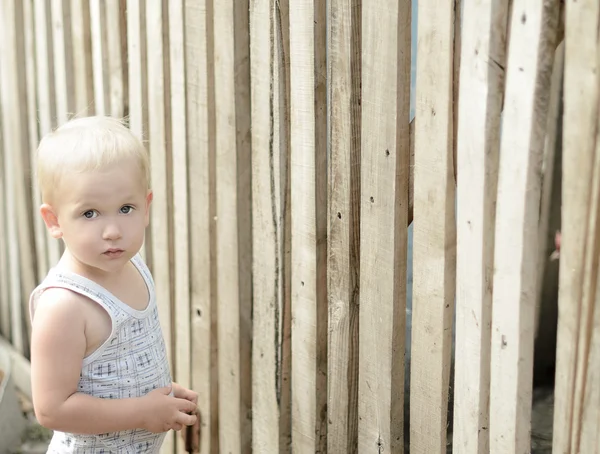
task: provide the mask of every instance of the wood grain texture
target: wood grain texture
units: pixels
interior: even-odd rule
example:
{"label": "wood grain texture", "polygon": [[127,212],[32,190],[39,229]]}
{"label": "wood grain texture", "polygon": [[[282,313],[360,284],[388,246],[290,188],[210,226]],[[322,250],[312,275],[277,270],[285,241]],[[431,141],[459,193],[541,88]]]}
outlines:
{"label": "wood grain texture", "polygon": [[107,29],[105,9],[105,2],[100,0],[89,0],[90,5],[92,51],[93,73],[94,97],[94,110],[96,115],[108,115],[110,111],[109,84],[108,75],[108,56]]}
{"label": "wood grain texture", "polygon": [[326,155],[327,151],[326,106],[326,3],[318,0],[295,0],[289,2],[290,13],[290,57],[291,185],[291,223],[292,268],[291,272],[292,312],[292,451],[299,453],[325,452],[327,441],[326,407],[327,403],[327,293],[326,270],[327,204]]}
{"label": "wood grain texture", "polygon": [[[109,109],[108,113],[112,116],[120,118],[124,115],[125,111],[127,96],[127,72],[124,66],[126,59],[123,53],[126,48],[127,37],[125,28],[123,24],[126,0],[104,0],[105,4],[105,9],[107,29],[107,39],[106,43],[108,56],[107,66]],[[169,7],[172,2],[169,0]]]}
{"label": "wood grain texture", "polygon": [[27,105],[25,70],[25,45],[23,31],[23,4],[14,0],[4,0],[1,4],[1,20],[3,35],[0,51],[0,86],[2,102],[1,110],[5,156],[4,178],[7,191],[6,195],[11,282],[11,311],[14,346],[23,354],[28,355],[30,323],[27,299],[22,297],[32,291],[35,285],[34,257],[33,242],[30,234],[31,216],[28,201],[27,183],[30,178],[26,177],[22,149],[28,157],[28,135],[27,110],[19,107]]}
{"label": "wood grain texture", "polygon": [[219,450],[218,427],[218,388],[217,365],[214,359],[217,344],[216,333],[212,326],[216,324],[216,300],[214,296],[216,285],[211,256],[215,254],[213,213],[215,203],[214,184],[215,175],[214,160],[215,156],[214,105],[214,73],[210,70],[213,60],[212,1],[185,0],[185,44],[186,64],[187,132],[189,192],[190,277],[191,331],[191,386],[199,395],[198,401],[202,422],[199,454],[217,454]]}
{"label": "wood grain texture", "polygon": [[458,108],[457,167],[459,177],[457,187],[457,252],[456,325],[453,449],[464,453],[485,454],[489,453],[489,414],[490,356],[495,215],[500,139],[500,122],[504,85],[504,69],[506,65],[507,2],[491,0],[483,2],[466,0],[464,5],[460,78],[460,95]]}
{"label": "wood grain texture", "polygon": [[89,1],[71,0],[70,3],[71,27],[73,67],[73,102],[74,114],[77,116],[92,115],[94,113],[93,104],[94,97],[93,84],[92,51],[91,34],[90,11]]}
{"label": "wood grain texture", "polygon": [[252,334],[251,307],[252,301],[251,274],[252,264],[251,207],[250,67],[249,62],[249,4],[247,0],[228,0],[214,3],[215,88],[216,142],[216,176],[217,240],[216,244],[217,266],[219,379],[219,447],[223,452],[248,453],[251,449],[251,353],[250,349]]}
{"label": "wood grain texture", "polygon": [[532,391],[534,328],[538,231],[542,157],[546,124],[551,72],[558,15],[558,1],[539,0],[534,2],[514,0],[510,24],[511,30],[511,44],[508,49],[506,85],[499,167],[494,264],[494,287],[492,317],[491,383],[490,402],[490,452],[515,453],[529,452]]}
{"label": "wood grain texture", "polygon": [[72,88],[74,83],[73,78],[73,58],[72,51],[70,2],[56,1],[51,1],[52,35],[53,51],[54,75],[55,87],[54,85],[57,114],[57,121],[58,125],[62,125],[68,121],[71,117],[73,112],[73,93]]}
{"label": "wood grain texture", "polygon": [[[598,278],[589,267],[598,256],[595,244],[589,241],[597,242],[597,220],[591,222],[590,216],[596,208],[598,194],[592,192],[597,174],[598,145],[600,141],[597,136],[600,92],[597,31],[600,26],[600,6],[596,1],[566,2],[563,136],[562,181],[562,212],[557,343],[553,448],[559,452],[593,452],[599,447],[587,446],[583,436],[583,427],[598,421],[596,400],[585,393],[597,386],[597,362],[596,341],[598,305],[596,296],[591,292],[590,283],[595,287]],[[583,386],[589,379],[589,389]]]}
{"label": "wood grain texture", "polygon": [[35,36],[33,4],[31,1],[23,2],[23,22],[25,65],[25,77],[27,104],[27,124],[28,152],[22,154],[26,176],[27,194],[27,208],[31,217],[34,241],[34,284],[44,277],[49,269],[47,245],[47,234],[45,225],[38,211],[41,204],[41,195],[34,167],[36,150],[39,142],[37,105]]}
{"label": "wood grain texture", "polygon": [[[51,16],[48,2],[44,0],[34,0],[34,20],[36,63],[37,113],[40,138],[49,133],[56,125],[56,109],[54,81],[53,56]],[[60,242],[46,233],[46,237],[48,260],[48,270],[60,260],[61,250]],[[36,216],[39,216],[39,205],[36,209]]]}
{"label": "wood grain texture", "polygon": [[[165,72],[164,61],[168,56],[169,50],[165,44],[165,36],[168,32],[168,25],[165,20],[163,0],[146,3],[146,30],[147,48],[154,50],[148,53],[147,67],[148,77],[149,148],[151,165],[151,187],[153,191],[153,198],[150,220],[152,227],[150,239],[153,251],[152,271],[155,284],[159,315],[171,371],[174,375],[173,340],[172,295],[171,284],[173,276],[171,272],[169,205],[169,167],[167,133],[168,123],[166,101],[169,91]],[[171,431],[165,440],[163,450],[173,454],[175,445],[174,435]],[[109,114],[109,106],[107,102],[104,113]]]}
{"label": "wood grain texture", "polygon": [[358,445],[358,374],[360,247],[360,190],[361,112],[360,108],[361,88],[361,0],[336,0],[328,3],[328,47],[330,54],[328,69],[329,90],[328,105],[330,147],[328,217],[328,299],[329,303],[328,336],[328,452],[356,453]]}
{"label": "wood grain texture", "polygon": [[281,347],[282,339],[283,274],[284,266],[282,242],[283,227],[281,182],[281,164],[282,152],[275,138],[274,104],[275,93],[278,89],[274,82],[274,38],[275,30],[273,13],[275,2],[268,0],[257,0],[250,3],[250,37],[252,127],[252,227],[253,249],[253,337],[252,368],[253,418],[257,423],[253,424],[253,452],[281,452],[279,444],[281,388]]}
{"label": "wood grain texture", "polygon": [[451,364],[452,320],[454,311],[456,258],[455,193],[453,148],[453,61],[454,5],[448,2],[438,6],[432,2],[419,3],[416,85],[413,263],[414,271],[412,308],[410,434],[411,449],[417,452],[441,453],[446,451],[448,395]]}
{"label": "wood grain texture", "polygon": [[[186,93],[186,72],[184,14],[184,0],[169,0],[168,5],[169,36],[170,90],[171,101],[170,105],[172,166],[171,176],[173,195],[172,228],[173,244],[174,278],[172,284],[174,288],[174,347],[175,381],[186,388],[191,388],[191,324],[190,297],[190,269],[189,204],[187,128]],[[178,439],[176,445],[176,453],[187,453],[184,440]]]}

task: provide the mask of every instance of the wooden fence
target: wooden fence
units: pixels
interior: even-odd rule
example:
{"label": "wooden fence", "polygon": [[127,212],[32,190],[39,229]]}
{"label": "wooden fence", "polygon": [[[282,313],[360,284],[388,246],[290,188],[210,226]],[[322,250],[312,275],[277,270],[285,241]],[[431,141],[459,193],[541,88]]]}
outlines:
{"label": "wooden fence", "polygon": [[[600,186],[597,141],[599,93],[597,36],[600,5],[594,0],[567,1],[564,49],[560,21],[560,0],[419,1],[417,35],[410,34],[416,3],[405,0],[0,0],[0,169],[0,333],[28,356],[27,295],[59,257],[62,247],[48,236],[37,213],[41,195],[30,175],[31,159],[40,137],[75,115],[108,114],[128,118],[131,129],[146,140],[152,163],[153,206],[144,253],[153,272],[174,378],[199,393],[202,418],[201,453],[399,453],[409,439],[411,453],[443,453],[449,443],[448,396],[454,390],[452,446],[455,453],[529,453],[534,343],[539,275],[548,256],[545,246],[554,149],[563,123],[563,209],[554,452],[595,452],[600,446],[598,431],[599,302],[595,286],[600,245],[597,220]],[[406,374],[407,245],[414,244],[409,378]],[[411,49],[416,49],[415,122],[410,125]],[[169,436],[164,452],[184,452],[183,444]],[[564,121],[560,120],[563,53],[565,58]],[[410,411],[405,412],[405,382],[410,383]],[[414,210],[414,242],[407,241]],[[454,316],[456,355],[452,354]]]}

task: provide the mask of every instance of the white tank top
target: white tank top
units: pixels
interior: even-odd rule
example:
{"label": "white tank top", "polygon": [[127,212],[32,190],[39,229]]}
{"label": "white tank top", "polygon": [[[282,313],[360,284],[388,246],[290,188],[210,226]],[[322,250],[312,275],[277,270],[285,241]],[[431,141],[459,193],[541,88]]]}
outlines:
{"label": "white tank top", "polygon": [[[89,279],[60,268],[53,268],[41,284],[32,292],[30,300],[30,312],[32,320],[39,297],[45,289],[58,287],[68,289],[85,296],[94,301],[106,310],[112,320],[112,331],[105,343],[83,360],[78,387],[78,391],[95,397],[109,399],[140,397],[155,389],[171,385],[171,376],[164,342],[159,320],[153,280],[150,272],[138,253],[131,261],[145,280],[149,295],[149,305],[141,312],[125,304],[104,288]],[[166,433],[156,434],[140,429],[90,436],[55,431],[47,452],[53,454],[121,454],[158,453]]]}

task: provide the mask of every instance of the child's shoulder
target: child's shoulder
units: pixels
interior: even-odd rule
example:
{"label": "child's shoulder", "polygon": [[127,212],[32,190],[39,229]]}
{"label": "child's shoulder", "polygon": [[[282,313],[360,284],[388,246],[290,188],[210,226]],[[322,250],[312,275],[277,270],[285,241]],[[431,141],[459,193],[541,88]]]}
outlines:
{"label": "child's shoulder", "polygon": [[58,316],[64,316],[75,317],[82,315],[82,305],[88,299],[84,296],[65,288],[59,287],[49,287],[40,293],[36,300],[35,309],[36,316],[41,313],[51,312]]}

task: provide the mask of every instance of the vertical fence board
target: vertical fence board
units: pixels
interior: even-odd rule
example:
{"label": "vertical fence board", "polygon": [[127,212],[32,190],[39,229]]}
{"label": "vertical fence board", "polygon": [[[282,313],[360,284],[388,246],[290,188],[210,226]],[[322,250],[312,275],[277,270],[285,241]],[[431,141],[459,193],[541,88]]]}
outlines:
{"label": "vertical fence board", "polygon": [[30,237],[31,215],[28,201],[27,178],[25,172],[22,150],[26,150],[28,156],[27,104],[25,80],[25,65],[22,3],[11,0],[4,0],[1,4],[1,13],[3,37],[0,52],[0,86],[3,102],[1,108],[5,157],[5,177],[10,265],[11,293],[11,310],[13,334],[13,342],[18,351],[28,355],[28,345],[30,322],[27,312],[27,301],[22,296],[33,290],[35,283],[32,242]]}
{"label": "vertical fence board", "polygon": [[291,322],[291,218],[290,201],[291,197],[290,184],[290,75],[289,52],[289,0],[280,0],[272,3],[273,52],[272,63],[273,93],[273,143],[280,148],[275,148],[275,152],[278,157],[280,193],[279,207],[280,219],[279,239],[280,251],[280,284],[279,291],[281,292],[279,314],[280,345],[278,345],[280,361],[279,380],[279,454],[291,453],[291,447]]}
{"label": "vertical fence board", "polygon": [[327,319],[326,240],[327,231],[326,182],[326,9],[325,3],[317,0],[294,0],[289,3],[293,16],[290,20],[291,126],[291,204],[292,283],[292,450],[299,453],[325,452],[327,443],[326,405],[327,401]]}
{"label": "vertical fence board", "polygon": [[214,14],[216,142],[217,266],[219,377],[219,447],[224,452],[248,453],[251,449],[251,363],[250,346],[252,333],[251,316],[251,280],[252,254],[251,224],[250,157],[251,150],[250,125],[249,5],[248,0],[228,0],[214,4]]}
{"label": "vertical fence board", "polygon": [[[152,270],[156,284],[156,292],[162,328],[165,339],[168,359],[173,373],[173,347],[171,305],[171,277],[169,245],[170,245],[169,216],[169,191],[167,135],[167,115],[165,103],[168,90],[164,64],[164,59],[168,51],[164,42],[165,26],[163,11],[163,1],[158,1],[146,3],[146,28],[147,48],[152,50],[148,55],[147,75],[148,79],[149,147],[152,170],[151,174],[153,193],[151,216],[152,229],[151,242],[153,253]],[[165,440],[164,451],[170,453],[174,452],[174,439],[172,431]]]}
{"label": "vertical fence board", "polygon": [[[409,126],[411,1],[401,1],[382,8],[380,2],[365,0],[362,4],[362,75],[361,164],[360,279],[358,452],[377,450],[395,453],[404,452],[403,414],[404,394],[404,359],[408,199],[409,169]],[[381,42],[386,42],[389,46],[381,47]]]}
{"label": "vertical fence board", "polygon": [[53,55],[56,104],[58,126],[66,123],[71,116],[73,109],[72,97],[73,77],[73,62],[71,48],[70,3],[65,1],[50,1],[51,8],[53,44]]}
{"label": "vertical fence board", "polygon": [[[8,192],[4,170],[6,163],[6,157],[3,139],[2,120],[2,116],[0,111],[0,333],[7,340],[11,340],[11,305],[10,301],[12,296],[11,285],[10,257],[9,252],[10,245],[7,226],[9,212],[7,200]],[[2,105],[2,91],[1,86],[2,82],[1,69],[0,70],[0,105]],[[0,50],[2,50],[2,44],[0,44]],[[2,62],[0,59],[0,66]]]}
{"label": "vertical fence board", "polygon": [[253,289],[253,341],[252,364],[253,419],[261,422],[253,425],[253,452],[281,452],[279,444],[281,376],[281,355],[278,347],[281,343],[281,333],[282,274],[283,266],[281,242],[281,219],[280,164],[281,151],[274,137],[275,132],[274,115],[274,92],[279,88],[274,85],[274,51],[273,2],[269,0],[259,0],[250,3],[250,39],[252,44],[250,50],[251,72],[252,142],[252,183]]}
{"label": "vertical fence board", "polygon": [[[491,385],[490,400],[490,452],[521,453],[530,451],[530,422],[531,416],[537,245],[541,176],[541,167],[555,36],[558,16],[558,1],[526,1],[514,0],[511,21],[511,44],[508,49],[506,91],[504,108],[499,170],[494,262],[494,286],[492,316]],[[527,42],[526,46],[513,44]]]}
{"label": "vertical fence board", "polygon": [[[600,92],[598,65],[598,42],[596,38],[600,16],[600,5],[596,2],[588,0],[566,3],[563,139],[562,217],[559,284],[559,310],[557,344],[553,449],[557,452],[576,452],[583,435],[577,432],[582,423],[586,425],[589,413],[582,411],[586,402],[593,405],[581,388],[581,380],[590,378],[594,387],[593,377],[586,377],[586,364],[592,371],[598,367],[593,354],[586,358],[586,344],[593,345],[588,330],[596,321],[589,320],[591,307],[598,314],[598,303],[589,299],[584,302],[586,278],[590,271],[586,269],[589,262],[583,260],[591,246],[587,241],[591,201],[592,176],[597,170],[594,165],[593,156],[599,153],[597,147],[600,140],[597,136]],[[590,279],[598,279],[593,274]]]}
{"label": "vertical fence board", "polygon": [[212,296],[215,285],[211,268],[211,252],[214,248],[211,236],[211,207],[214,203],[211,182],[214,178],[214,128],[214,105],[209,102],[214,80],[210,70],[211,60],[212,33],[211,0],[186,0],[184,17],[185,29],[187,116],[187,132],[189,189],[190,255],[191,353],[191,386],[198,394],[202,425],[201,429],[200,454],[218,454],[217,396],[218,392],[211,351],[216,343],[211,327],[212,315],[216,310]]}
{"label": "vertical fence board", "polygon": [[107,28],[105,12],[105,3],[100,0],[90,0],[91,33],[92,41],[93,82],[94,88],[94,108],[96,115],[108,115],[110,110],[108,70]]}
{"label": "vertical fence board", "polygon": [[[173,270],[175,331],[174,335],[175,377],[178,383],[187,388],[191,387],[191,354],[190,349],[191,331],[189,256],[189,230],[188,207],[188,161],[186,109],[185,50],[184,9],[183,0],[171,0],[168,4],[170,61],[171,128],[173,204],[173,214],[174,266]],[[186,453],[186,446],[178,440],[177,445],[177,452]]]}
{"label": "vertical fence board", "polygon": [[329,135],[331,142],[329,173],[328,248],[328,298],[329,302],[328,377],[328,452],[357,453],[358,433],[358,373],[360,218],[360,128],[361,0],[336,0],[329,3],[328,16],[329,20],[327,45],[330,52],[328,75],[330,81],[328,97]]}
{"label": "vertical fence board", "polygon": [[74,96],[73,100],[74,112],[76,116],[89,115],[93,115],[93,98],[94,100],[93,89],[92,48],[91,35],[90,12],[90,6],[89,1],[71,0],[70,4],[73,66],[73,84]]}
{"label": "vertical fence board", "polygon": [[105,9],[107,29],[107,36],[108,66],[107,66],[109,85],[109,114],[118,118],[123,116],[125,112],[126,90],[126,72],[123,66],[125,60],[123,53],[126,49],[123,45],[126,41],[127,37],[126,30],[122,25],[122,15],[124,12],[124,2],[127,0],[105,0]]}
{"label": "vertical fence board", "polygon": [[27,124],[29,148],[27,158],[28,166],[24,169],[31,179],[28,207],[33,225],[34,242],[35,246],[34,267],[37,272],[36,281],[44,277],[48,270],[47,239],[46,229],[43,220],[39,214],[39,208],[42,202],[39,187],[32,168],[35,161],[35,153],[39,139],[38,134],[38,122],[36,98],[36,72],[35,35],[33,5],[32,1],[24,1],[23,6],[23,29],[25,40],[25,70],[27,105]]}
{"label": "vertical fence board", "polygon": [[440,6],[433,2],[419,3],[416,84],[416,101],[414,201],[414,266],[411,354],[410,438],[411,448],[418,452],[441,453],[446,451],[448,395],[451,364],[452,322],[454,310],[456,241],[454,168],[453,161],[453,45],[454,7],[449,1]]}
{"label": "vertical fence board", "polygon": [[[37,99],[37,113],[39,124],[39,133],[40,137],[49,133],[56,125],[56,101],[54,79],[52,35],[52,29],[49,0],[34,0],[35,43],[36,61]],[[60,258],[61,250],[61,243],[46,233],[46,237],[48,260],[48,269],[55,265]],[[35,215],[39,217],[38,207],[35,208]]]}
{"label": "vertical fence board", "polygon": [[500,137],[500,117],[502,106],[506,45],[507,1],[476,2],[467,0],[465,4],[462,35],[462,59],[460,73],[460,95],[458,111],[459,118],[457,144],[457,167],[459,177],[457,188],[457,252],[456,329],[453,449],[466,454],[487,454],[489,450],[489,414],[490,358],[494,235]]}

